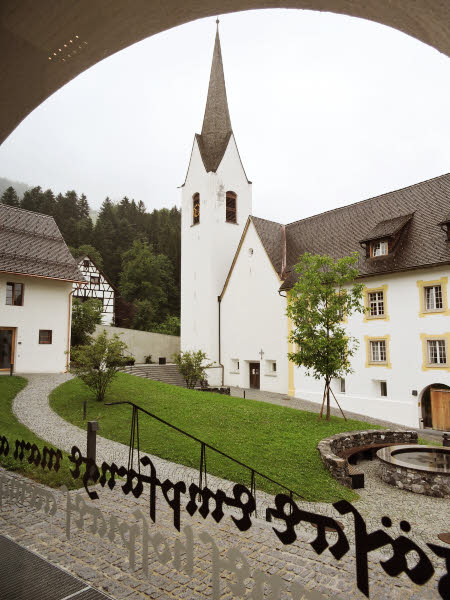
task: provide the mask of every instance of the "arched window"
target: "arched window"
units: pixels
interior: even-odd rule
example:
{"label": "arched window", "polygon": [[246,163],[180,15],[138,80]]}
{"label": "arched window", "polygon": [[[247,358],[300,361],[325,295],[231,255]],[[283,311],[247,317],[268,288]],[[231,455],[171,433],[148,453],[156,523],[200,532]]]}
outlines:
{"label": "arched window", "polygon": [[237,223],[237,195],[231,191],[227,191],[226,196],[226,222],[233,223]]}
{"label": "arched window", "polygon": [[198,224],[200,221],[200,194],[196,192],[193,196],[193,224]]}

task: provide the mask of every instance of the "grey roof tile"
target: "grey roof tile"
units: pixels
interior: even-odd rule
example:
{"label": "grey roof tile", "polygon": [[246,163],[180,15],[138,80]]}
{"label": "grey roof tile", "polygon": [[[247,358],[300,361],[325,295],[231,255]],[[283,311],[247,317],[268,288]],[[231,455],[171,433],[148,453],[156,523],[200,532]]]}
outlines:
{"label": "grey roof tile", "polygon": [[[292,287],[297,278],[294,268],[300,256],[306,251],[315,254],[327,254],[336,259],[358,251],[358,268],[361,277],[439,265],[450,264],[450,243],[439,226],[450,212],[450,173],[411,186],[333,210],[286,225],[286,276],[280,289],[286,290]],[[279,272],[282,249],[281,225],[253,217],[253,220],[275,269]],[[360,243],[377,233],[388,236],[397,232],[404,227],[394,251],[385,257],[368,258]]]}
{"label": "grey roof tile", "polygon": [[83,279],[53,217],[0,204],[0,272],[16,273],[79,282]]}

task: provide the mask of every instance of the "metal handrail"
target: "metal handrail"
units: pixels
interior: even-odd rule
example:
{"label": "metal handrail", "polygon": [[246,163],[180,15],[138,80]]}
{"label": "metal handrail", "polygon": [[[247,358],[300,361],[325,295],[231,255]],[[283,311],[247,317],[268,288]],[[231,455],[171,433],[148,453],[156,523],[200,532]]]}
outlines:
{"label": "metal handrail", "polygon": [[[191,434],[168,422],[163,419],[130,401],[119,401],[121,402],[105,403],[106,406],[110,406],[127,404],[133,407],[133,413],[138,410],[139,410],[150,416],[160,422],[190,438],[201,444],[203,448],[207,447],[247,469],[251,472],[252,487],[254,487],[254,476],[255,474],[286,490],[291,498],[294,494],[305,501],[305,497],[282,484],[244,463],[230,456],[224,452],[199,439]],[[202,457],[204,456],[204,452],[202,449]]]}

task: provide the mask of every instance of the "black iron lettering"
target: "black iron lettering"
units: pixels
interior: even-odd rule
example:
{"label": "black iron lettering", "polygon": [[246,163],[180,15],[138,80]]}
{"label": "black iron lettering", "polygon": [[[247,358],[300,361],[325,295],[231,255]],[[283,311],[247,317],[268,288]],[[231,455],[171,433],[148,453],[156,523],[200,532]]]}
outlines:
{"label": "black iron lettering", "polygon": [[[15,459],[20,459],[18,460],[22,461],[24,457],[24,450],[29,450],[31,446],[30,443],[27,443],[23,440],[16,440],[15,445],[15,450],[13,455]],[[20,448],[20,452],[19,454],[19,450]]]}
{"label": "black iron lettering", "polygon": [[70,470],[71,475],[74,479],[78,479],[80,476],[80,467],[84,461],[82,454],[78,447],[73,446],[71,450],[71,455],[69,455],[69,461],[75,464],[75,468]]}
{"label": "black iron lettering", "polygon": [[[231,518],[240,531],[246,531],[251,527],[252,523],[250,516],[255,510],[256,504],[254,497],[247,487],[241,484],[235,484],[233,487],[234,500],[228,497],[226,499],[226,504],[237,508],[242,511],[242,517],[238,519],[233,516]],[[247,502],[242,502],[242,496],[247,495]]]}
{"label": "black iron lettering", "polygon": [[207,487],[201,488],[193,482],[189,487],[190,500],[186,507],[187,512],[192,516],[194,515],[198,507],[196,499],[198,495],[200,498],[201,505],[199,509],[199,513],[205,520],[210,511],[209,504],[209,500],[212,499],[215,501],[215,507],[211,514],[211,515],[217,523],[220,522],[224,515],[223,508],[223,504],[226,503],[226,495],[223,491],[219,490],[215,493]]}
{"label": "black iron lettering", "polygon": [[50,470],[54,469],[56,473],[60,468],[60,461],[62,461],[63,457],[61,450],[57,449],[49,448],[44,445],[41,464],[41,466],[44,470],[46,466]]}
{"label": "black iron lettering", "polygon": [[[174,484],[167,478],[162,484],[161,488],[165,499],[169,506],[172,508],[173,512],[174,525],[177,530],[180,531],[180,498],[181,494],[186,492],[186,486],[184,482],[180,481]],[[171,490],[173,490],[173,498],[171,499],[169,498],[168,493]]]}
{"label": "black iron lettering", "polygon": [[150,517],[154,523],[156,519],[156,487],[161,485],[160,480],[156,476],[156,470],[154,465],[147,455],[140,459],[141,464],[144,466],[150,466],[150,476],[142,475],[141,473],[141,481],[145,482],[150,484],[150,490],[149,511]]}
{"label": "black iron lettering", "polygon": [[429,543],[427,544],[430,548],[437,556],[445,559],[446,563],[446,568],[447,572],[440,578],[438,586],[438,590],[443,600],[450,600],[450,548],[440,546],[433,544]]}
{"label": "black iron lettering", "polygon": [[4,456],[7,456],[9,452],[9,444],[8,440],[5,436],[1,436],[0,439],[0,457],[3,453]]}
{"label": "black iron lettering", "polygon": [[111,490],[115,487],[116,483],[115,476],[124,477],[126,474],[126,469],[122,465],[119,469],[115,463],[109,465],[104,461],[101,466],[101,471],[102,473],[100,477],[99,482],[103,488],[105,486],[107,479],[107,471],[110,475],[108,481],[108,486]]}

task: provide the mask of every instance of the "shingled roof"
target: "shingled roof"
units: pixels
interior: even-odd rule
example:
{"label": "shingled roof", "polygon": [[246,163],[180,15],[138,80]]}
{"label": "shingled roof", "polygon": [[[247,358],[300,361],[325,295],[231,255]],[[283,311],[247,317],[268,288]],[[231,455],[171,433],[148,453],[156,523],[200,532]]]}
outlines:
{"label": "shingled roof", "polygon": [[13,273],[78,282],[84,281],[53,217],[9,206],[4,204],[0,204],[0,272]]}
{"label": "shingled roof", "polygon": [[[286,225],[286,275],[280,289],[287,290],[293,286],[297,278],[294,267],[301,255],[307,251],[313,254],[326,254],[336,258],[346,256],[355,251],[359,252],[358,267],[361,277],[371,276],[426,267],[450,264],[450,245],[439,225],[447,217],[450,207],[450,173],[411,186],[333,210]],[[280,256],[282,252],[281,225],[252,217],[264,246],[275,269],[281,276]],[[392,254],[385,256],[369,258],[361,246],[361,241],[372,239],[374,235],[390,236],[404,228]]]}
{"label": "shingled roof", "polygon": [[208,93],[201,134],[196,136],[203,162],[207,172],[211,171],[215,172],[219,166],[227,147],[232,130],[226,91],[219,33],[217,28],[212,62],[210,76]]}

